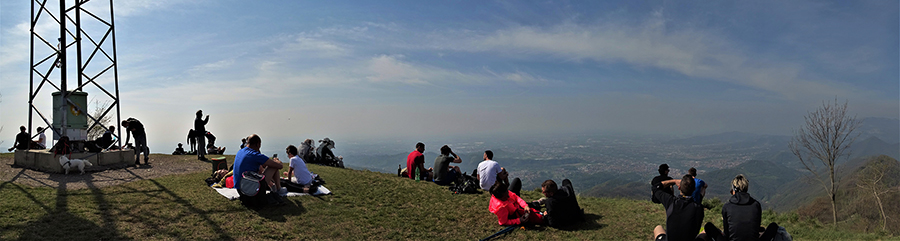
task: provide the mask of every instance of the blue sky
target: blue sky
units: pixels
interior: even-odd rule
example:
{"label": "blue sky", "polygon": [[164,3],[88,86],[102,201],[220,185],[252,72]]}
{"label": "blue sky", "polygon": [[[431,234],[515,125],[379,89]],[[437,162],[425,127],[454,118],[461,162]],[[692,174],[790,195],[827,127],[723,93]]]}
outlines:
{"label": "blue sky", "polygon": [[[692,2],[670,1],[292,1],[156,1],[123,1],[115,2],[118,66],[123,118],[134,116],[146,124],[153,152],[167,152],[183,139],[197,108],[212,116],[208,129],[230,143],[250,133],[259,133],[266,140],[295,143],[305,138],[362,139],[424,138],[438,136],[481,136],[530,133],[618,132],[689,135],[736,131],[787,135],[802,124],[803,114],[829,100],[849,101],[850,111],[860,117],[898,117],[900,113],[900,50],[898,1],[742,1]],[[0,139],[10,145],[17,127],[27,121],[29,1],[0,2],[0,125],[4,126]],[[88,4],[101,13],[104,1],[93,1]],[[40,104],[49,111],[49,92]],[[98,91],[87,90],[91,96],[103,100]]]}

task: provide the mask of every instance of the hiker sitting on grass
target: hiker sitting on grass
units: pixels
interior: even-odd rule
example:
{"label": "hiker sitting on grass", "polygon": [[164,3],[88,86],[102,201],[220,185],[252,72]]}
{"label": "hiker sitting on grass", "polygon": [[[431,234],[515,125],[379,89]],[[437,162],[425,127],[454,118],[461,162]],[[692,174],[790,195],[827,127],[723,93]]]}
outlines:
{"label": "hiker sitting on grass", "polygon": [[226,147],[216,147],[214,142],[210,142],[206,147],[207,150],[207,154],[215,155],[219,155],[224,154]]}
{"label": "hiker sitting on grass", "polygon": [[451,148],[447,145],[443,145],[440,150],[442,154],[436,158],[434,164],[434,182],[439,185],[449,185],[457,180],[461,173],[461,172],[458,166],[450,166],[449,163],[460,163],[462,162],[459,156],[452,152]]}
{"label": "hiker sitting on grass", "polygon": [[[432,180],[432,173],[433,169],[425,169],[424,164],[424,158],[425,144],[419,141],[415,146],[416,149],[410,153],[407,157],[407,174],[410,179],[423,180]],[[417,178],[416,173],[417,168],[419,172]]]}
{"label": "hiker sitting on grass", "polygon": [[526,202],[513,192],[509,191],[506,184],[501,182],[497,182],[490,188],[491,198],[489,204],[489,211],[497,216],[499,225],[537,225],[543,223],[542,214],[529,208]]}
{"label": "hiker sitting on grass", "polygon": [[299,156],[299,152],[297,147],[293,145],[289,145],[286,149],[287,154],[290,159],[290,164],[289,171],[283,173],[283,179],[281,179],[282,186],[286,187],[287,191],[305,193],[313,193],[318,188],[313,186],[314,180],[317,175],[316,175],[309,171],[303,159]]}
{"label": "hiker sitting on grass", "polygon": [[507,185],[509,191],[519,194],[521,187],[521,180],[518,178],[513,179],[511,183],[508,178],[508,173],[505,168],[500,167],[499,163],[493,160],[493,152],[489,150],[486,150],[483,155],[483,161],[478,164],[476,176],[480,181],[480,185],[483,190],[489,190],[497,182],[501,182]]}
{"label": "hiker sitting on grass", "polygon": [[[686,175],[680,180],[667,180],[662,182],[655,188],[654,195],[662,203],[666,210],[666,230],[660,224],[654,228],[654,239],[659,241],[674,240],[693,240],[697,237],[701,227],[704,215],[704,208],[699,204],[694,202],[690,195],[694,192],[695,187],[694,178],[690,175]],[[662,190],[668,188],[680,181],[679,189],[682,196],[677,197]]]}
{"label": "hiker sitting on grass", "polygon": [[[253,207],[257,206],[265,200],[265,190],[273,190],[273,197],[280,198],[277,194],[281,192],[281,186],[279,181],[280,169],[283,168],[282,162],[276,157],[270,158],[259,151],[261,147],[261,139],[258,135],[254,134],[248,137],[248,146],[243,149],[239,150],[235,156],[235,160],[233,168],[234,177],[233,179],[235,188],[240,189],[241,185],[242,175],[244,171],[254,171],[265,175],[264,183],[260,182],[259,193],[255,196],[247,196],[239,190],[240,198],[244,205]],[[280,199],[275,200],[284,203]]]}
{"label": "hiker sitting on grass", "polygon": [[174,155],[183,155],[187,154],[183,148],[183,144],[178,142],[177,147],[173,153],[171,154]]}
{"label": "hiker sitting on grass", "polygon": [[542,194],[546,197],[535,201],[528,205],[539,211],[541,205],[546,206],[546,211],[542,212],[544,221],[547,225],[556,228],[561,228],[584,220],[584,211],[580,208],[573,188],[570,179],[564,179],[562,182],[562,188],[558,188],[556,183],[552,180],[545,180],[541,186]]}
{"label": "hiker sitting on grass", "polygon": [[[719,230],[713,224],[708,222],[704,227],[705,236],[704,240],[772,240],[778,232],[778,225],[774,223],[769,224],[768,228],[763,229],[760,225],[762,209],[760,203],[748,194],[749,182],[747,178],[740,173],[732,180],[731,184],[732,188],[731,192],[732,196],[722,209],[723,230]],[[765,230],[761,235],[760,230]]]}

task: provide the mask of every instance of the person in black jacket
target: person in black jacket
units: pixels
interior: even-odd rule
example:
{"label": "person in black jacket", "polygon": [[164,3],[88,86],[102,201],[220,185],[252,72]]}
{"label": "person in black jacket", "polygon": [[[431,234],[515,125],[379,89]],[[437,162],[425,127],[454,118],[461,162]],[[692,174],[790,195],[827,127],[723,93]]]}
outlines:
{"label": "person in black jacket", "polygon": [[209,115],[207,115],[205,119],[201,118],[203,114],[202,110],[198,110],[196,113],[196,117],[194,121],[194,133],[196,138],[197,144],[197,152],[198,160],[206,161],[208,159],[204,156],[206,155],[206,140],[204,137],[207,132],[205,126],[209,120]]}
{"label": "person in black jacket", "polygon": [[126,143],[128,143],[132,134],[134,135],[135,139],[135,165],[139,165],[139,159],[141,151],[144,153],[144,163],[145,165],[149,164],[149,156],[150,152],[149,148],[147,144],[146,132],[143,125],[139,120],[133,118],[129,118],[126,120],[122,121],[121,125],[125,128],[126,134]]}
{"label": "person in black jacket", "polygon": [[731,184],[732,188],[731,193],[733,195],[726,204],[722,207],[723,230],[720,230],[711,223],[707,223],[704,228],[708,240],[771,240],[777,230],[778,225],[773,222],[762,236],[760,234],[761,215],[762,211],[761,204],[748,193],[749,185],[749,181],[744,175],[740,174],[733,179]]}
{"label": "person in black jacket", "polygon": [[547,180],[542,183],[541,188],[545,198],[533,202],[530,206],[539,207],[541,203],[546,207],[546,211],[542,212],[544,223],[547,225],[556,228],[564,228],[568,226],[584,220],[584,211],[579,205],[571,181],[565,178],[562,182],[562,188],[558,188],[557,184],[552,180]]}
{"label": "person in black jacket", "polygon": [[[660,175],[653,178],[650,183],[651,185],[651,201],[654,203],[662,203],[652,195],[656,190],[657,187],[662,181],[671,180],[674,178],[668,176],[669,172],[669,166],[666,164],[661,164],[658,169]],[[670,187],[662,190],[663,191],[674,196],[674,190]]]}
{"label": "person in black jacket", "polygon": [[[704,216],[704,210],[702,206],[694,201],[690,196],[694,192],[695,186],[693,177],[689,175],[685,175],[681,180],[670,180],[664,181],[657,185],[654,195],[663,205],[666,209],[666,226],[665,230],[661,225],[656,226],[654,230],[654,239],[659,241],[674,240],[695,240],[700,230]],[[678,182],[681,196],[677,197],[663,191],[664,188],[669,188]]]}

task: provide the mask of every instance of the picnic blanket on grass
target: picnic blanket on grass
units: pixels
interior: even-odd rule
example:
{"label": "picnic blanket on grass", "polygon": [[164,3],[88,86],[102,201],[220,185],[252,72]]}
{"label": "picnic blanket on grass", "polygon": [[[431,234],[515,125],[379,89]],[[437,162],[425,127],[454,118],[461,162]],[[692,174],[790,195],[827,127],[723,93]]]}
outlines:
{"label": "picnic blanket on grass", "polygon": [[[237,189],[231,188],[212,188],[221,195],[231,200],[235,200],[239,198],[239,194]],[[323,186],[319,186],[315,193],[310,194],[306,193],[290,192],[283,196],[291,197],[296,196],[311,195],[315,196],[326,195],[332,194],[330,190]],[[267,194],[271,191],[266,191]]]}

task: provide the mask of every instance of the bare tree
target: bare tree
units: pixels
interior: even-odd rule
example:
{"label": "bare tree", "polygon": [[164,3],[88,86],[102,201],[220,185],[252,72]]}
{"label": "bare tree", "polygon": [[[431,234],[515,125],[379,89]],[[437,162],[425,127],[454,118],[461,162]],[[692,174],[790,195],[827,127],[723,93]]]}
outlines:
{"label": "bare tree", "polygon": [[886,156],[879,156],[861,171],[860,170],[857,186],[861,188],[864,192],[870,192],[874,197],[879,207],[883,221],[882,231],[886,230],[886,223],[887,217],[880,197],[885,194],[886,194],[895,190],[882,180],[894,168],[897,162]]}
{"label": "bare tree", "polygon": [[88,130],[87,137],[88,140],[94,140],[101,137],[105,133],[112,118],[112,115],[107,115],[100,118],[103,113],[110,105],[110,101],[101,101],[94,99],[92,101],[93,109],[90,113],[90,115],[98,120],[98,124],[94,126],[95,121],[89,118],[88,122],[88,126],[93,126]]}
{"label": "bare tree", "polygon": [[[836,100],[832,103],[823,102],[821,107],[804,117],[805,123],[800,129],[795,131],[794,136],[790,142],[789,147],[793,154],[798,157],[803,165],[823,187],[830,199],[832,205],[833,223],[835,227],[837,222],[835,197],[836,189],[835,164],[839,158],[850,155],[848,149],[859,135],[853,135],[854,130],[858,127],[860,123],[855,116],[849,116],[847,112],[847,102],[841,105]],[[819,164],[823,166],[827,175],[820,173]]]}

